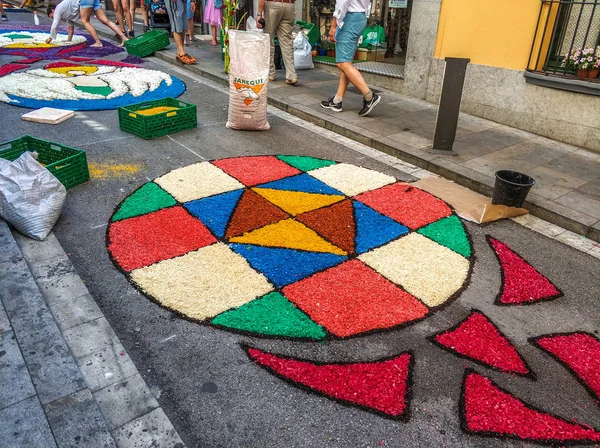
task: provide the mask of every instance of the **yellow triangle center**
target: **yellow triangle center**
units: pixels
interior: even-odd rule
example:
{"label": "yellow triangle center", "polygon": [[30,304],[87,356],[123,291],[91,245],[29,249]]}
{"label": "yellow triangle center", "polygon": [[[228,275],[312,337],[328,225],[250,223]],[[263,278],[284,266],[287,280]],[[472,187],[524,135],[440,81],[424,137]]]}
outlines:
{"label": "yellow triangle center", "polygon": [[345,196],[301,192],[259,188],[254,188],[253,190],[280,208],[294,216],[305,212],[310,211],[336,203],[345,199]]}
{"label": "yellow triangle center", "polygon": [[331,253],[339,255],[347,255],[347,252],[331,244],[320,237],[317,233],[300,223],[292,219],[287,219],[261,228],[240,236],[231,238],[229,242],[234,243],[251,244],[270,247],[280,247],[284,248],[305,250],[315,252],[322,252]]}

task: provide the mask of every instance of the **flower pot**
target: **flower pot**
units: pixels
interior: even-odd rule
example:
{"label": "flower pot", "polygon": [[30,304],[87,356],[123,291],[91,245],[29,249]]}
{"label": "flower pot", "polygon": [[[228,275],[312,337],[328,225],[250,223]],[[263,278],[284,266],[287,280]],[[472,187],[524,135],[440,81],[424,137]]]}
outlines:
{"label": "flower pot", "polygon": [[318,52],[319,56],[326,56],[327,54],[327,50],[325,49],[319,49]]}
{"label": "flower pot", "polygon": [[335,50],[327,50],[327,56],[331,57],[335,57]]}
{"label": "flower pot", "polygon": [[600,73],[600,68],[595,68],[589,70],[588,78],[593,79],[597,78]]}
{"label": "flower pot", "polygon": [[577,77],[580,78],[588,78],[589,74],[589,69],[578,69],[577,73]]}

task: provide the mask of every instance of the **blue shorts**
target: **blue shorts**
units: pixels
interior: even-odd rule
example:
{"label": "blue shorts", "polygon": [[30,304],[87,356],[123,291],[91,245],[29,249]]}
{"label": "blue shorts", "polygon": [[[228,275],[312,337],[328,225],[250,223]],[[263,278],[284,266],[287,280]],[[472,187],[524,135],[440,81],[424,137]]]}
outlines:
{"label": "blue shorts", "polygon": [[102,8],[102,6],[100,2],[100,0],[81,0],[80,3],[80,8],[91,8],[95,11]]}
{"label": "blue shorts", "polygon": [[179,33],[187,32],[188,17],[186,0],[165,0],[165,3],[171,26],[172,32]]}
{"label": "blue shorts", "polygon": [[335,37],[336,42],[335,47],[336,62],[352,62],[356,51],[358,47],[360,38],[367,24],[367,20],[366,13],[362,12],[347,12],[344,18],[342,27],[337,29]]}

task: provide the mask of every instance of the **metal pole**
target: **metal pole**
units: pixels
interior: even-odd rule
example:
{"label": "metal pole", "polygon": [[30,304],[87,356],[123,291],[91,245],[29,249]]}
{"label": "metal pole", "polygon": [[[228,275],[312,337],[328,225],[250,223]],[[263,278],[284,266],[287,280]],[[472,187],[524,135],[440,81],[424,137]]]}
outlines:
{"label": "metal pole", "polygon": [[436,122],[436,126],[433,145],[429,152],[438,154],[457,155],[453,150],[453,144],[455,139],[466,69],[470,59],[464,58],[445,58],[446,64],[439,107]]}

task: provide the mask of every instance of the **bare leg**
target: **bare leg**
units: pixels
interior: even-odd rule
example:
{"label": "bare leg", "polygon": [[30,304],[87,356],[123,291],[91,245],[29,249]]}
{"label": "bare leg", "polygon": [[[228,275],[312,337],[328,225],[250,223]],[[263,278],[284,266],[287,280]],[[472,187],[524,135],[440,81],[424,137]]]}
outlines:
{"label": "bare leg", "polygon": [[183,55],[186,53],[184,47],[184,33],[179,33],[173,32],[173,38],[174,38],[177,49],[177,55]]}
{"label": "bare leg", "polygon": [[[108,19],[103,9],[99,9],[94,12],[96,17],[104,25],[109,27],[112,31],[116,33],[122,41],[121,45],[123,45],[128,39],[120,30],[117,26]],[[83,15],[82,20],[83,22]]]}
{"label": "bare leg", "polygon": [[[346,78],[346,89],[348,85],[348,81],[352,83],[363,95],[369,92],[369,88],[361,74],[352,64],[351,62],[341,62],[336,64],[337,66]],[[340,77],[340,85],[338,88],[338,93],[342,82],[342,77]]]}
{"label": "bare leg", "polygon": [[[82,23],[87,32],[88,32],[95,42],[94,46],[99,47],[103,46],[99,39],[96,31],[90,21],[91,16],[94,8],[89,8],[80,8],[80,12],[81,18]],[[117,27],[117,31],[121,32],[120,31]]]}
{"label": "bare leg", "polygon": [[336,94],[339,98],[343,98],[346,92],[349,85],[349,81],[348,77],[343,73],[345,72],[340,72],[340,76],[337,93]]}
{"label": "bare leg", "polygon": [[211,25],[212,40],[211,43],[213,45],[217,45],[217,27],[213,25]]}
{"label": "bare leg", "polygon": [[189,41],[193,41],[194,39],[194,20],[195,19],[192,18],[188,19],[188,29],[187,33],[189,38]]}
{"label": "bare leg", "polygon": [[121,6],[121,0],[113,0],[113,6],[116,18],[116,21],[120,28],[123,33],[125,32],[125,25],[123,17],[123,12]]}
{"label": "bare leg", "polygon": [[122,0],[122,4],[121,5],[123,10],[123,14],[127,23],[127,26],[130,32],[133,31],[133,21],[129,3],[129,0]]}

